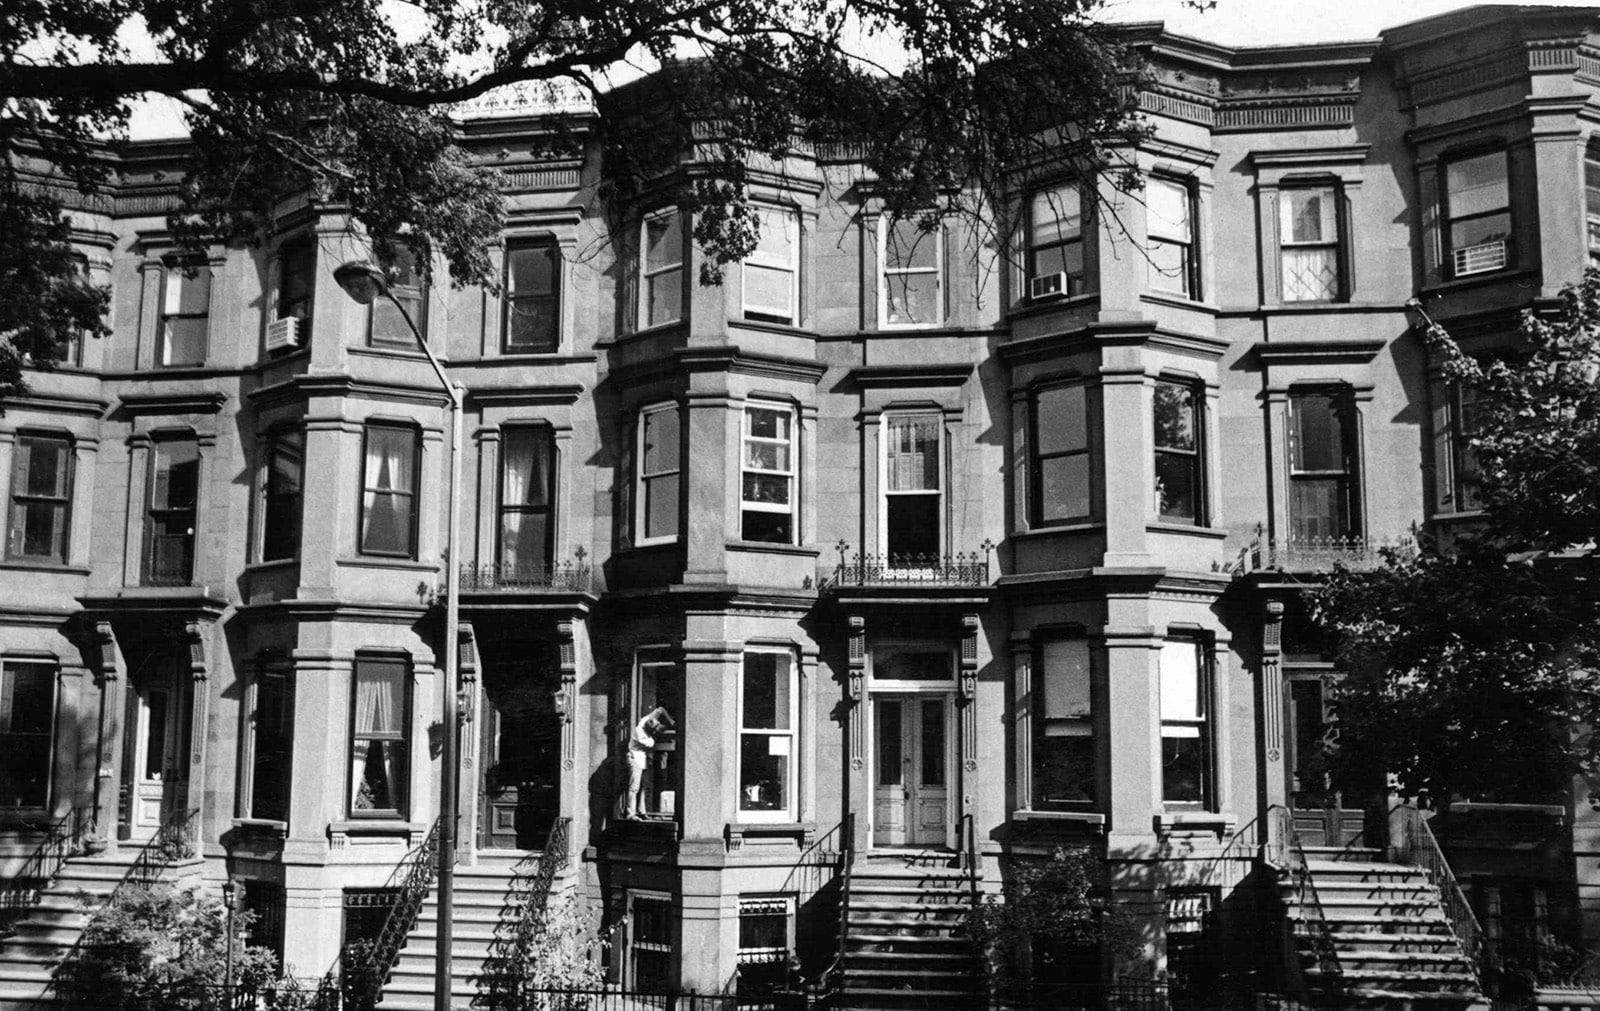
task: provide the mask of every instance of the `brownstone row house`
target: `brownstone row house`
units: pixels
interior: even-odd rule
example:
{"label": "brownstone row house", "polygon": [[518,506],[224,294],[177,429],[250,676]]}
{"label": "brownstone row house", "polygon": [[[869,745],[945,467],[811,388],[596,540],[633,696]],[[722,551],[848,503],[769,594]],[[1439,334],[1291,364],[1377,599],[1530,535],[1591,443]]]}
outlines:
{"label": "brownstone row house", "polygon": [[[1074,953],[1071,972],[1088,980],[1133,974],[1198,985],[1202,965],[1297,985],[1277,940],[1283,918],[1267,828],[1292,811],[1305,847],[1350,841],[1336,785],[1303,773],[1327,732],[1323,698],[1332,669],[1298,605],[1298,589],[1341,558],[1474,513],[1469,405],[1447,390],[1403,306],[1413,296],[1475,348],[1509,341],[1519,312],[1576,279],[1600,247],[1600,29],[1596,9],[1477,7],[1388,30],[1377,40],[1243,50],[1132,25],[1156,72],[1141,101],[1154,133],[1133,155],[1147,182],[1138,196],[1038,180],[1008,256],[962,220],[929,234],[888,223],[852,164],[819,153],[751,174],[763,221],[761,247],[718,287],[704,287],[674,176],[621,210],[600,204],[598,157],[536,162],[516,153],[553,112],[481,108],[463,120],[468,142],[505,172],[504,292],[456,291],[404,267],[395,291],[466,396],[461,566],[464,723],[457,939],[463,995],[519,861],[556,840],[569,858],[557,878],[603,912],[614,976],[632,986],[722,990],[794,958],[814,977],[838,952],[840,874],[953,861],[995,892],[1009,863],[1080,845],[1102,855],[1143,942],[1131,963]],[[0,416],[6,527],[0,582],[0,865],[18,882],[51,825],[71,825],[88,847],[62,871],[125,864],[167,826],[193,830],[196,856],[175,869],[214,886],[235,878],[266,942],[302,975],[320,974],[387,913],[396,873],[438,817],[448,403],[399,313],[347,299],[331,270],[369,252],[335,208],[286,201],[270,243],[182,259],[164,225],[183,145],[147,142],[118,152],[116,187],[72,214],[87,271],[112,288],[111,338],[83,342]],[[1486,936],[1600,941],[1593,815],[1566,790],[1543,805],[1476,805],[1457,821],[1450,857]],[[0,951],[0,1004],[44,978],[59,950],[19,935]],[[425,910],[385,994],[386,1007],[426,1000],[432,925]],[[657,705],[674,717],[646,757],[637,819],[623,818],[631,731]]]}

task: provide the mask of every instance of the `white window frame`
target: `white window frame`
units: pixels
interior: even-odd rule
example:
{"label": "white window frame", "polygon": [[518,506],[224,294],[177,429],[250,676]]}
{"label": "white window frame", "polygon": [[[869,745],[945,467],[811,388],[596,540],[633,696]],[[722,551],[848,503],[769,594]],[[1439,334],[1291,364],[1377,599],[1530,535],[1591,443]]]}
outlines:
{"label": "white window frame", "polygon": [[1168,175],[1153,175],[1148,180],[1146,198],[1147,209],[1154,203],[1149,193],[1156,186],[1169,188],[1178,194],[1185,212],[1184,228],[1169,227],[1152,213],[1147,213],[1147,240],[1151,246],[1177,247],[1184,250],[1183,267],[1177,276],[1168,275],[1158,268],[1153,258],[1148,259],[1148,272],[1150,288],[1158,292],[1197,301],[1201,298],[1198,231],[1200,207],[1192,181]]}
{"label": "white window frame", "polygon": [[[1219,811],[1218,801],[1216,704],[1211,651],[1204,639],[1174,634],[1164,640],[1158,654],[1157,688],[1159,712],[1158,749],[1164,749],[1165,739],[1195,738],[1202,742],[1201,796],[1199,800],[1167,800],[1163,751],[1157,751],[1156,760],[1162,778],[1160,786],[1164,807],[1170,810]],[[1181,715],[1169,710],[1165,691],[1167,679],[1166,658],[1169,649],[1174,652],[1181,651],[1194,656],[1196,714]]]}
{"label": "white window frame", "polygon": [[[923,329],[941,326],[946,321],[945,230],[942,224],[930,233],[922,233],[922,238],[935,240],[933,267],[907,267],[891,268],[888,264],[888,242],[892,227],[890,215],[880,215],[877,224],[877,255],[878,269],[877,318],[879,329]],[[891,278],[931,274],[935,281],[935,318],[926,322],[893,323],[889,321],[889,294]]]}
{"label": "white window frame", "polygon": [[[1026,798],[1029,810],[1043,811],[1066,810],[1097,810],[1104,807],[1099,780],[1104,766],[1100,754],[1101,737],[1096,728],[1093,649],[1086,638],[1078,635],[1049,635],[1034,642],[1030,689],[1033,726],[1028,739],[1030,796]],[[1091,785],[1091,798],[1085,799],[1047,801],[1040,796],[1039,776],[1042,753],[1040,742],[1050,737],[1085,738],[1089,741],[1094,779]],[[1069,707],[1063,715],[1052,717],[1048,713],[1053,708],[1050,672],[1052,668],[1047,655],[1051,647],[1065,644],[1081,644],[1084,699],[1078,705]],[[1065,684],[1072,679],[1064,677],[1060,680]]]}
{"label": "white window frame", "polygon": [[[158,365],[162,368],[192,368],[204,366],[209,358],[211,329],[210,317],[216,279],[216,273],[211,262],[205,259],[170,258],[162,262],[162,280],[161,307],[158,323]],[[173,362],[168,327],[169,320],[198,320],[206,321],[198,359],[194,361]],[[203,312],[180,312],[183,286],[197,280],[201,271],[206,275],[206,306]],[[189,276],[190,271],[194,272],[194,277]]]}
{"label": "white window frame", "polygon": [[[627,717],[622,748],[626,751],[633,730],[640,720],[656,706],[653,702],[648,708],[642,699],[647,668],[666,668],[678,682],[680,690],[684,689],[685,666],[680,658],[672,654],[673,647],[665,643],[639,645],[635,651],[626,709]],[[640,815],[647,815],[656,820],[675,821],[681,808],[682,799],[678,792],[681,783],[670,782],[665,785],[674,791],[673,810],[665,811],[642,791],[640,799]],[[653,748],[650,753],[652,758],[658,753],[661,737],[671,734],[675,746],[672,752],[674,764],[681,766],[683,751],[682,729],[684,725],[683,712],[673,713],[669,708],[668,713],[676,724],[669,730],[661,730],[657,735],[658,748]],[[659,790],[663,785],[652,781],[652,785]],[[660,678],[658,674],[654,676],[659,685]]]}
{"label": "white window frame", "polygon": [[[872,642],[867,652],[869,682],[874,689],[889,693],[916,693],[924,691],[933,693],[953,691],[958,683],[959,658],[957,648],[943,641],[934,639],[888,638]],[[893,679],[879,675],[876,662],[879,655],[898,651],[945,655],[947,661],[948,677],[941,679]]]}
{"label": "white window frame", "polygon": [[[799,289],[801,232],[798,212],[791,208],[758,205],[754,210],[758,217],[760,230],[764,235],[774,222],[779,222],[791,232],[788,245],[790,254],[786,260],[764,252],[758,247],[741,263],[741,307],[744,318],[790,325],[799,325]],[[787,307],[758,305],[752,302],[748,280],[751,266],[763,269],[786,273],[789,277],[789,303]]]}
{"label": "white window frame", "polygon": [[[1343,225],[1340,207],[1342,201],[1340,185],[1333,182],[1317,182],[1282,186],[1279,192],[1278,245],[1279,297],[1282,303],[1324,304],[1343,301],[1346,287]],[[1327,298],[1291,298],[1286,273],[1285,255],[1295,250],[1331,249],[1335,273],[1333,294]],[[1295,194],[1324,193],[1327,198],[1331,236],[1327,235],[1316,241],[1297,241],[1293,239],[1292,199]]]}
{"label": "white window frame", "polygon": [[797,899],[795,895],[755,895],[741,894],[738,898],[736,930],[742,932],[742,920],[745,915],[784,915],[786,922],[786,944],[781,951],[774,948],[745,948],[736,933],[736,966],[741,968],[745,965],[787,964],[795,952]]}
{"label": "white window frame", "polygon": [[[769,401],[753,401],[746,404],[742,413],[741,427],[740,536],[743,540],[743,521],[745,511],[786,515],[790,517],[789,537],[783,542],[760,542],[791,544],[799,543],[797,463],[798,449],[798,415],[792,405]],[[784,504],[757,502],[745,497],[744,474],[785,478],[788,486],[788,502]],[[789,420],[789,436],[787,440],[752,435],[751,416],[752,411],[767,411],[787,416]],[[760,444],[786,447],[789,464],[786,470],[770,469],[753,466],[746,450],[751,446]]]}
{"label": "white window frame", "polygon": [[[679,404],[675,400],[648,405],[640,410],[635,427],[634,527],[635,533],[634,544],[638,546],[673,543],[679,540],[682,534],[682,502],[684,493],[682,459],[683,418]],[[653,415],[670,413],[679,426],[679,455],[672,468],[647,473],[645,447],[646,419]],[[647,536],[649,498],[646,493],[649,481],[667,477],[672,475],[678,476],[678,508],[673,532],[669,535]]]}
{"label": "white window frame", "polygon": [[[649,265],[648,230],[651,224],[679,216],[680,212],[676,206],[645,215],[640,221],[638,255],[638,281],[636,297],[636,329],[642,330],[683,320],[684,302],[681,292],[685,260],[681,244],[675,261],[652,269]],[[650,320],[651,292],[652,281],[670,273],[677,273],[680,290],[678,315],[670,319]],[[681,241],[683,231],[681,216],[678,221]]]}
{"label": "white window frame", "polygon": [[[1076,296],[1089,291],[1088,276],[1088,235],[1086,225],[1086,205],[1090,201],[1085,187],[1076,181],[1042,188],[1030,193],[1026,219],[1026,231],[1023,238],[1025,284],[1030,285],[1033,280],[1049,273],[1038,270],[1039,252],[1079,245],[1080,273],[1076,275],[1068,274],[1063,296]],[[1059,226],[1063,219],[1061,202],[1069,192],[1076,198],[1078,222],[1076,235],[1071,237],[1058,237],[1048,242],[1035,242],[1035,232],[1040,222],[1041,200]],[[1025,289],[1023,295],[1032,300],[1031,292]]]}
{"label": "white window frame", "polygon": [[[735,799],[736,818],[741,823],[788,823],[796,821],[798,816],[797,794],[801,781],[799,769],[800,755],[799,699],[800,681],[797,656],[793,649],[780,646],[749,644],[742,651],[737,699],[738,725],[738,750],[735,756],[735,785],[742,792],[743,774],[742,758],[744,737],[748,734],[761,735],[770,738],[788,738],[789,747],[786,781],[783,785],[787,804],[779,810],[744,810],[741,797]],[[787,656],[789,664],[789,707],[787,729],[747,727],[744,722],[745,685],[745,658],[752,654]]]}
{"label": "white window frame", "polygon": [[[943,412],[932,409],[919,410],[896,410],[882,415],[878,453],[879,484],[878,507],[879,554],[883,556],[885,565],[889,565],[888,542],[888,504],[890,496],[937,495],[939,502],[937,513],[939,526],[939,542],[934,555],[942,557],[948,550],[948,532],[946,492],[948,481],[946,456],[948,439]],[[889,447],[891,428],[894,421],[918,419],[930,419],[935,423],[938,439],[936,451],[938,487],[935,491],[892,491],[889,470]]]}

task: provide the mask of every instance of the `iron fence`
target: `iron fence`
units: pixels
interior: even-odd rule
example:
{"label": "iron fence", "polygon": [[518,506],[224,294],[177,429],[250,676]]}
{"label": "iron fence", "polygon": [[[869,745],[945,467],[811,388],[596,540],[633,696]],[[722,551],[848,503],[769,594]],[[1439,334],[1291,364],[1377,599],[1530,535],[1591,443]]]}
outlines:
{"label": "iron fence", "polygon": [[102,980],[79,983],[66,976],[58,979],[55,995],[66,1011],[340,1011],[340,996],[337,986],[330,980],[279,979],[266,983],[241,983],[232,985],[196,980],[149,982],[118,982]]}
{"label": "iron fence", "polygon": [[463,591],[483,591],[494,590],[517,591],[539,590],[589,592],[593,586],[593,569],[580,559],[546,565],[535,565],[512,563],[462,564],[460,571],[460,586]]}
{"label": "iron fence", "polygon": [[837,547],[840,559],[832,575],[824,580],[823,589],[848,586],[893,585],[939,585],[969,587],[986,587],[990,580],[990,560],[993,544],[986,540],[979,551],[939,555],[932,554],[906,555],[848,553],[848,545],[842,542]]}
{"label": "iron fence", "polygon": [[1381,540],[1358,535],[1345,537],[1269,538],[1259,525],[1256,537],[1240,551],[1235,561],[1226,567],[1237,575],[1266,570],[1294,572],[1327,572],[1340,565],[1347,569],[1371,569],[1381,564],[1385,551],[1394,551],[1407,556],[1415,551],[1415,542],[1411,540]]}
{"label": "iron fence", "polygon": [[1213,993],[1199,993],[1175,987],[1161,981],[1123,980],[1112,984],[1051,982],[1004,982],[995,987],[989,1003],[990,1011],[1310,1011],[1312,1006],[1292,997],[1236,986],[1222,986]]}
{"label": "iron fence", "polygon": [[516,987],[513,1005],[521,1011],[809,1011],[822,1005],[813,995],[806,993],[728,994],[699,994],[691,992],[672,992],[654,993],[615,986],[584,988],[538,987],[524,984]]}

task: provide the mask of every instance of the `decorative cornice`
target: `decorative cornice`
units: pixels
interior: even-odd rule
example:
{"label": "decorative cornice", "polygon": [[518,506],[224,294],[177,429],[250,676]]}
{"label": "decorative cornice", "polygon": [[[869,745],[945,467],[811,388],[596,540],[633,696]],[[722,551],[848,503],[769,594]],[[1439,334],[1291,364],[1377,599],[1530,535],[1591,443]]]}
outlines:
{"label": "decorative cornice", "polygon": [[1287,168],[1326,167],[1338,165],[1358,165],[1365,161],[1372,145],[1363,143],[1339,146],[1252,150],[1247,157],[1256,170],[1264,168]]}
{"label": "decorative cornice", "polygon": [[818,361],[744,351],[734,344],[710,347],[692,347],[677,351],[674,356],[677,363],[688,373],[709,372],[724,372],[807,383],[815,386],[827,371],[827,365]]}
{"label": "decorative cornice", "polygon": [[443,391],[435,387],[357,379],[340,375],[299,375],[278,383],[259,388],[246,394],[246,399],[259,406],[332,397],[406,403],[439,407],[448,406],[450,401]]}
{"label": "decorative cornice", "polygon": [[908,364],[861,366],[850,370],[846,375],[846,379],[863,388],[950,387],[963,385],[973,373],[975,366],[971,363],[934,363],[930,364]]}
{"label": "decorative cornice", "polygon": [[996,350],[997,356],[1010,366],[1054,359],[1100,347],[1130,347],[1146,345],[1212,361],[1220,360],[1231,344],[1225,339],[1167,329],[1152,321],[1143,320],[1128,322],[1096,322],[1074,330],[1002,343]]}
{"label": "decorative cornice", "polygon": [[77,598],[86,616],[95,621],[117,621],[126,617],[145,622],[152,613],[187,621],[215,622],[228,607],[228,601],[205,586],[150,588],[138,587],[94,589]]}
{"label": "decorative cornice", "polygon": [[230,397],[227,393],[220,391],[125,393],[119,395],[116,410],[129,415],[217,414]]}
{"label": "decorative cornice", "polygon": [[76,397],[65,394],[30,392],[9,396],[0,401],[0,407],[7,411],[22,410],[41,413],[100,418],[104,416],[109,405],[107,401],[98,398]]}
{"label": "decorative cornice", "polygon": [[1225,100],[1218,110],[1214,132],[1346,126],[1353,125],[1356,95],[1297,95]]}
{"label": "decorative cornice", "polygon": [[1322,339],[1256,342],[1250,349],[1263,363],[1283,364],[1330,363],[1364,364],[1372,361],[1387,344],[1386,339]]}
{"label": "decorative cornice", "polygon": [[502,388],[482,388],[469,390],[465,398],[471,403],[483,406],[534,405],[557,406],[570,406],[580,398],[586,388],[581,384],[551,384],[551,385]]}

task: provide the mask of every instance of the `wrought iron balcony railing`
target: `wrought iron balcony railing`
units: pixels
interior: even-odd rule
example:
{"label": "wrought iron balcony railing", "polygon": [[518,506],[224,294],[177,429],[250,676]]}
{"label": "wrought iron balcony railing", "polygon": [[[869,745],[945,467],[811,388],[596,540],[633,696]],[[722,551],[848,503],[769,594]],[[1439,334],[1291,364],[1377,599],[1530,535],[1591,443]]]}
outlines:
{"label": "wrought iron balcony railing", "polygon": [[988,586],[990,580],[990,558],[994,545],[986,539],[979,551],[941,555],[886,555],[850,554],[846,543],[842,541],[836,546],[841,558],[832,575],[823,581],[823,590],[846,586],[909,585],[972,587]]}
{"label": "wrought iron balcony railing", "polygon": [[588,592],[593,588],[593,569],[581,558],[549,565],[511,564],[507,563],[463,564],[460,574],[460,586],[463,591],[565,591]]}
{"label": "wrought iron balcony railing", "polygon": [[1409,538],[1401,540],[1380,540],[1362,536],[1315,538],[1289,538],[1281,540],[1267,537],[1259,526],[1256,537],[1240,551],[1230,570],[1239,575],[1266,570],[1293,572],[1313,572],[1332,571],[1337,565],[1349,569],[1371,569],[1381,564],[1385,549],[1407,554],[1415,550],[1415,542]]}

